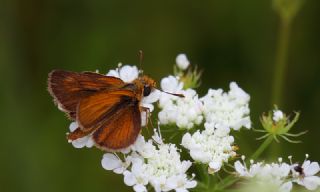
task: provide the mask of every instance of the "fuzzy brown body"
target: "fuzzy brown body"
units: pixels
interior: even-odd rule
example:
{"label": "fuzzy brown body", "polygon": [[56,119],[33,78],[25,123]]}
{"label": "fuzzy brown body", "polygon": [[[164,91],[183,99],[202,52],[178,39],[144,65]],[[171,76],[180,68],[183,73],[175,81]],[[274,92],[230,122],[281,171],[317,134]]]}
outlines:
{"label": "fuzzy brown body", "polygon": [[49,74],[48,83],[48,89],[59,109],[65,112],[70,119],[77,122],[79,126],[76,130],[68,135],[68,140],[75,140],[90,134],[95,142],[96,146],[102,149],[113,151],[121,150],[134,143],[141,129],[141,111],[146,110],[140,107],[140,102],[143,97],[149,95],[151,91],[155,86],[155,81],[146,76],[141,76],[131,83],[125,83],[119,78],[102,75],[97,73],[87,72],[79,73],[60,70],[54,70]]}

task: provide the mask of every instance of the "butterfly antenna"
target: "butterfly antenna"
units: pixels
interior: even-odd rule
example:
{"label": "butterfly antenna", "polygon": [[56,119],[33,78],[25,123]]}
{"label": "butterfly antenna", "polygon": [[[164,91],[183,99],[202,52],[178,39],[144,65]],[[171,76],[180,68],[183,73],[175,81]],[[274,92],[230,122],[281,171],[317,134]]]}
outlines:
{"label": "butterfly antenna", "polygon": [[[144,57],[142,49],[141,51],[140,49],[138,53],[139,57],[139,68],[142,69],[142,65],[142,64]],[[143,73],[143,72],[141,69],[141,73]]]}
{"label": "butterfly antenna", "polygon": [[172,93],[168,92],[157,89],[158,90],[164,93],[175,96],[182,98],[186,97],[182,94],[174,93]]}

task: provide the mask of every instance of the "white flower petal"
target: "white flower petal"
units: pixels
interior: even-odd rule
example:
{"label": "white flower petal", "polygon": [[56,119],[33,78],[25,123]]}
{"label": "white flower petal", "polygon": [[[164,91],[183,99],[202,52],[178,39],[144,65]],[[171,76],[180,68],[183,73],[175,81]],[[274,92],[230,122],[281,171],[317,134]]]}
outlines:
{"label": "white flower petal", "polygon": [[114,169],[122,167],[122,162],[118,157],[111,153],[107,153],[103,155],[103,159],[101,161],[102,167],[107,170],[114,170]]}
{"label": "white flower petal", "polygon": [[120,77],[124,82],[129,83],[133,81],[137,78],[138,78],[139,72],[136,66],[134,66],[124,65],[124,66],[120,68],[119,73]]}
{"label": "white flower petal", "polygon": [[135,177],[131,172],[127,171],[125,171],[124,174],[124,183],[129,186],[132,186],[136,184],[137,182],[136,178]]}
{"label": "white flower petal", "polygon": [[320,177],[316,176],[307,176],[309,177],[305,177],[303,180],[303,185],[309,190],[314,190],[318,188],[319,185],[320,187]]}
{"label": "white flower petal", "polygon": [[73,122],[69,125],[69,129],[72,133],[73,132],[79,127],[77,122]]}
{"label": "white flower petal", "polygon": [[110,76],[119,78],[120,76],[118,70],[110,70],[106,75],[106,76]]}
{"label": "white flower petal", "polygon": [[313,162],[311,163],[306,167],[307,166],[303,166],[303,171],[306,177],[307,176],[311,176],[317,174],[320,170],[320,168],[318,162]]}
{"label": "white flower petal", "polygon": [[138,184],[133,187],[135,192],[147,192],[147,188],[143,185],[142,184]]}
{"label": "white flower petal", "polygon": [[156,89],[154,90],[150,93],[151,94],[145,97],[144,98],[143,96],[142,103],[153,103],[159,100],[161,93],[159,90]]}
{"label": "white flower petal", "polygon": [[234,164],[235,169],[237,173],[241,176],[247,176],[248,174],[248,172],[244,165],[239,161],[236,161]]}

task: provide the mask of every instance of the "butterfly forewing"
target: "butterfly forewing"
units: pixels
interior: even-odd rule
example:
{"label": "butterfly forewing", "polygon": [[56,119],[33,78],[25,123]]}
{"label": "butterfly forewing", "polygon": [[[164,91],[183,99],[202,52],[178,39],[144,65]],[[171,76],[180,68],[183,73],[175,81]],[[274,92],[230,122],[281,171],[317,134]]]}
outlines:
{"label": "butterfly forewing", "polygon": [[80,100],[94,94],[95,93],[102,90],[115,90],[120,88],[124,86],[125,84],[121,79],[114,77],[105,76],[100,74],[89,72],[79,73],[60,70],[54,70],[49,74],[48,85],[48,89],[50,93],[59,107],[68,114],[70,118],[74,120],[75,118],[77,106]]}
{"label": "butterfly forewing", "polygon": [[90,96],[85,98],[80,101],[77,110],[77,121],[81,129],[85,130],[90,129],[94,129],[98,127],[106,121],[108,121],[113,116],[118,115],[120,109],[125,108],[133,102],[135,98],[133,97],[135,96],[133,92],[128,90],[119,90],[111,91],[108,90],[104,91],[98,92]]}

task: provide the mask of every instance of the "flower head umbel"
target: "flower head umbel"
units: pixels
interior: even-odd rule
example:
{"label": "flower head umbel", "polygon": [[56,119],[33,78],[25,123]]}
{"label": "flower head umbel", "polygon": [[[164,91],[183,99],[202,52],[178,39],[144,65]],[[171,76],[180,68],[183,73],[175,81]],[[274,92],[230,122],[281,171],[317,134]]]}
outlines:
{"label": "flower head umbel", "polygon": [[[198,97],[196,91],[192,89],[183,90],[183,83],[179,81],[179,78],[171,76],[167,76],[161,80],[161,89],[165,91],[161,93],[159,101],[159,106],[161,110],[158,114],[159,122],[164,125],[169,124],[176,124],[178,128],[185,129],[190,129],[197,125],[201,123],[203,118],[202,113],[202,104]],[[166,92],[173,93],[182,94],[185,96],[183,97],[179,97],[165,93]]]}
{"label": "flower head umbel", "polygon": [[227,127],[238,131],[242,127],[251,128],[251,123],[249,115],[250,112],[249,107],[250,96],[239,87],[235,82],[230,82],[230,91],[226,93],[221,89],[213,90],[215,89],[209,89],[208,94],[201,98],[201,100],[203,103],[203,110],[205,118],[207,124],[213,124],[213,126]]}
{"label": "flower head umbel", "polygon": [[[279,161],[276,163],[272,163],[268,164],[263,162],[259,162],[255,163],[252,161],[250,161],[250,167],[247,167],[243,156],[243,163],[237,160],[234,164],[235,170],[238,176],[249,179],[255,179],[254,181],[263,183],[267,183],[277,187],[277,191],[281,191],[285,192],[287,191],[291,191],[295,182],[309,190],[313,190],[317,189],[320,185],[320,177],[315,175],[320,171],[320,168],[318,162],[312,162],[306,159],[302,165],[296,164],[289,164],[282,162],[282,158],[279,158]],[[292,157],[290,155],[290,162]]]}
{"label": "flower head umbel", "polygon": [[292,187],[292,183],[291,181],[287,181],[287,177],[289,176],[290,170],[290,165],[286,163],[281,162],[268,164],[261,162],[254,163],[252,160],[249,169],[245,163],[245,162],[241,163],[240,161],[236,161],[234,164],[235,169],[237,173],[240,177],[248,178],[252,179],[253,177],[256,181],[261,182],[266,182],[271,184],[279,190],[276,191],[281,191],[285,192],[287,191],[291,191]]}
{"label": "flower head umbel", "polygon": [[197,162],[209,165],[209,172],[215,172],[219,171],[223,164],[224,163],[228,162],[229,159],[236,156],[233,145],[234,140],[233,136],[229,136],[230,129],[226,127],[215,128],[214,127],[205,129],[203,132],[197,131],[193,134],[187,133],[183,136],[182,141],[182,146],[189,150],[191,158]]}
{"label": "flower head umbel", "polygon": [[[197,182],[187,176],[186,172],[191,165],[191,161],[181,161],[179,151],[174,144],[163,144],[156,143],[152,140],[145,141],[144,137],[140,135],[137,141],[131,148],[131,153],[123,160],[113,154],[107,153],[103,156],[102,163],[103,167],[108,170],[113,170],[114,172],[123,174],[125,184],[129,186],[133,186],[134,190],[138,192],[147,191],[145,187],[149,184],[157,191],[168,191],[172,190],[181,191],[186,191],[190,188],[195,188]],[[155,137],[160,138],[156,134]]]}
{"label": "flower head umbel", "polygon": [[268,115],[263,115],[260,120],[264,130],[256,130],[260,132],[264,132],[267,134],[257,139],[262,139],[267,137],[271,134],[277,142],[278,140],[279,142],[278,137],[280,137],[292,143],[298,143],[301,141],[292,140],[288,138],[291,137],[297,137],[306,133],[306,131],[296,134],[288,133],[291,129],[299,119],[299,114],[300,113],[296,112],[294,117],[292,120],[284,113],[275,106],[275,108],[273,111],[269,111]]}

